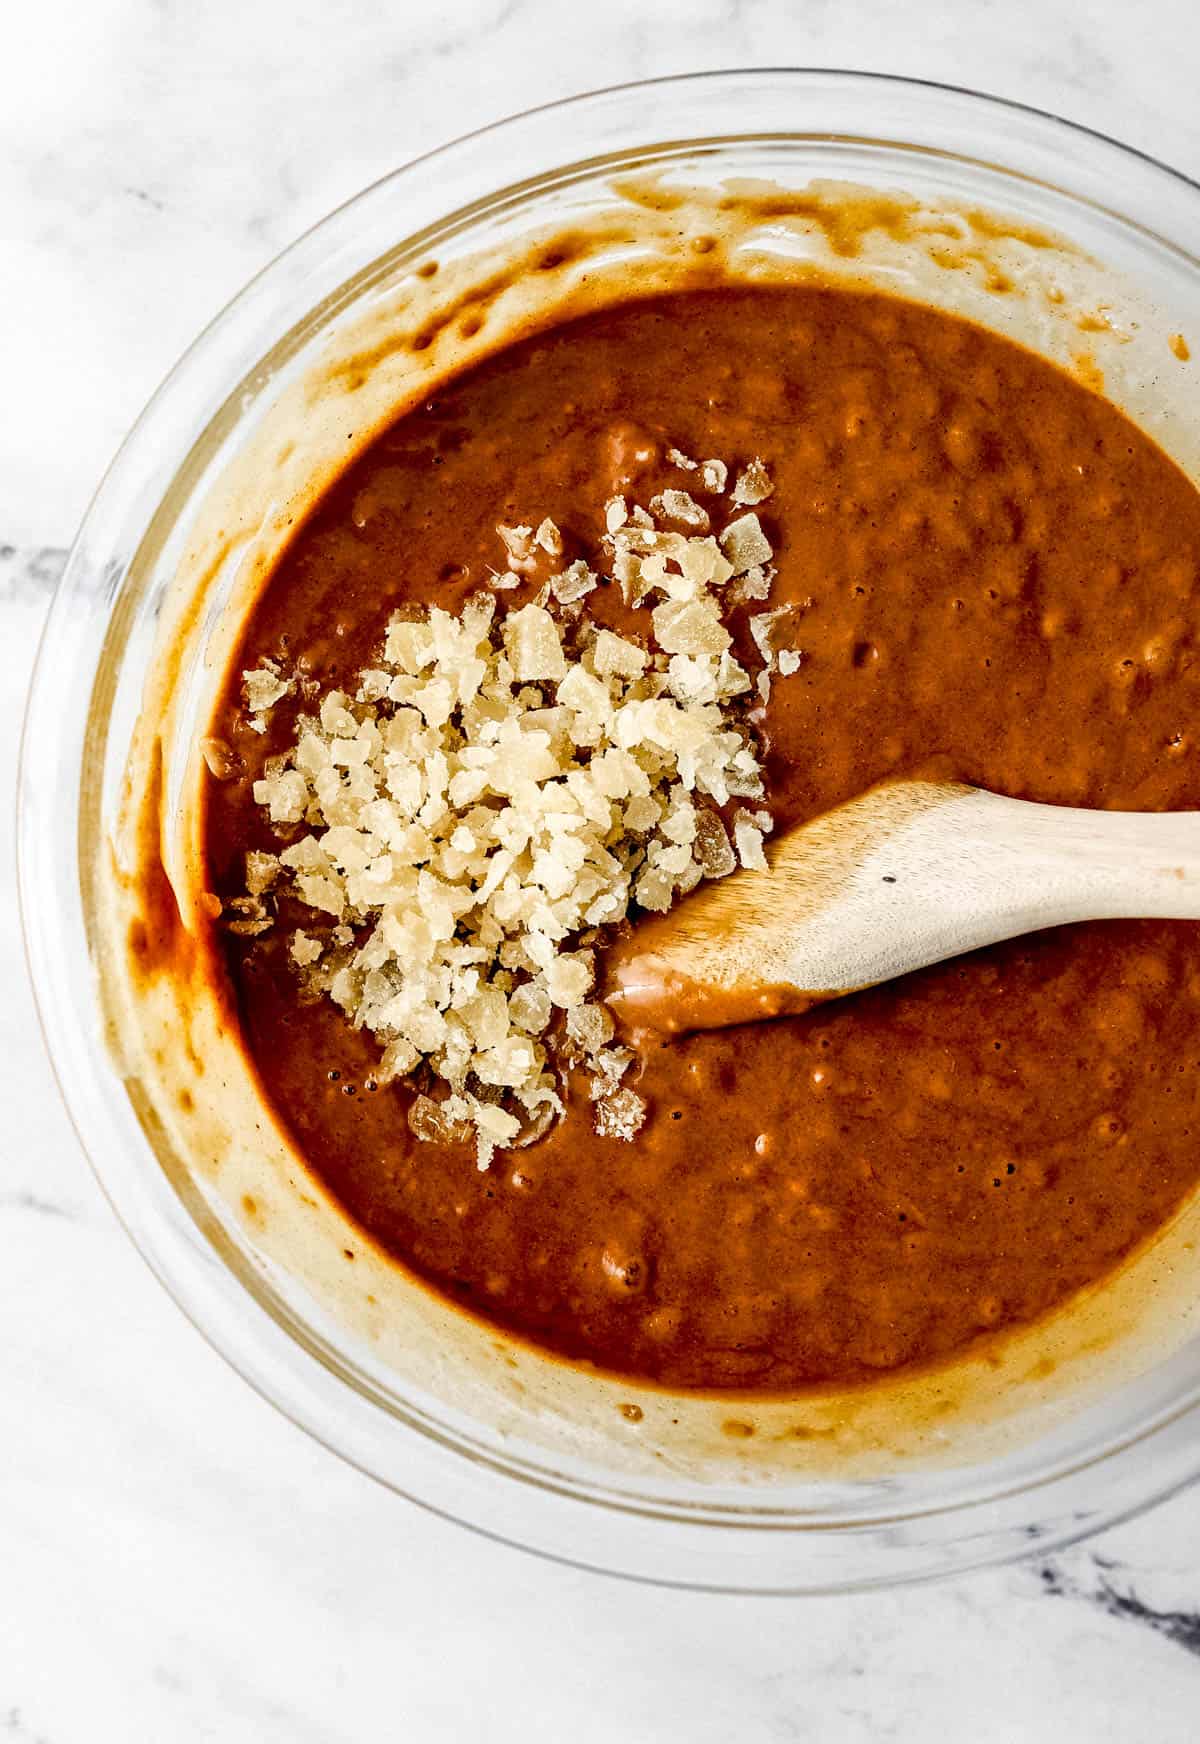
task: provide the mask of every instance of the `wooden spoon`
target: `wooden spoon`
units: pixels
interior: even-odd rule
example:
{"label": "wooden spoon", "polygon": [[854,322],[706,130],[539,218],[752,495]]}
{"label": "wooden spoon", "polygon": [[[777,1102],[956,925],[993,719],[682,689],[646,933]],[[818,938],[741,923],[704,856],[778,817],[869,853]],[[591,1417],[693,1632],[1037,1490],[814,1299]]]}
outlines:
{"label": "wooden spoon", "polygon": [[1121,917],[1200,918],[1200,812],[1153,814],[1080,810],[1014,800],[962,785],[904,780],[885,784],[767,844],[769,871],[743,871],[701,886],[674,910],[640,924],[610,955],[606,998],[629,1029],[677,1033],[792,1013],[996,941],[1068,922]]}

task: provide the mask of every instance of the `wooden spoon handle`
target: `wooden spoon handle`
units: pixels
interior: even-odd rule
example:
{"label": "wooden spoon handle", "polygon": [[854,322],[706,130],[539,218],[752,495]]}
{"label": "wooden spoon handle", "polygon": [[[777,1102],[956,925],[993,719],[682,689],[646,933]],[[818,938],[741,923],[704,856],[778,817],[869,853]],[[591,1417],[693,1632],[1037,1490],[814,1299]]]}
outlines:
{"label": "wooden spoon handle", "polygon": [[[981,926],[1013,922],[1012,933],[1072,920],[1138,916],[1200,918],[1200,812],[1155,814],[1082,810],[1018,801],[977,789],[914,783],[896,789],[910,813],[859,869],[860,876],[886,860],[897,861],[896,878],[907,881],[910,901],[915,894],[953,914],[978,916]],[[806,830],[788,837],[789,860],[796,861]],[[857,803],[870,804],[887,793],[880,788]]]}
{"label": "wooden spoon handle", "polygon": [[659,1029],[704,1028],[789,1010],[886,980],[999,940],[1069,922],[1120,917],[1200,918],[1200,813],[1140,814],[1075,810],[1012,800],[973,788],[906,781],[882,786],[780,839],[769,852],[770,873],[742,873],[702,888],[671,914],[639,928],[612,968],[612,1002],[628,1021]]}

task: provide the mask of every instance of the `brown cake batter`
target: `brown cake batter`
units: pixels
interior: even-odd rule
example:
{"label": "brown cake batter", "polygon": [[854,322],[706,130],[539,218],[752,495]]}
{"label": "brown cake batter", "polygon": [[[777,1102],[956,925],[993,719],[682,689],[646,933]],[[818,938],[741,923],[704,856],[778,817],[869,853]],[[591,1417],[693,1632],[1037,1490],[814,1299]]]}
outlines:
{"label": "brown cake batter", "polygon": [[[233,749],[234,778],[209,783],[207,837],[212,888],[224,899],[242,890],[244,850],[280,846],[250,790],[264,760],[291,740],[298,700],[281,701],[262,736],[248,729],[237,681],[264,656],[307,659],[324,689],[368,666],[398,603],[462,604],[497,563],[496,525],[550,516],[581,553],[597,548],[606,498],[622,490],[639,501],[682,481],[666,451],[766,461],[776,488],[760,510],[779,565],[771,605],[796,603],[803,663],[762,710],[769,802],[779,829],[835,806],[887,776],[927,771],[1045,803],[1150,810],[1200,807],[1200,678],[1195,629],[1200,578],[1200,496],[1173,464],[1108,402],[1024,350],[960,319],[887,296],[803,286],[714,289],[622,305],[506,348],[403,417],[358,459],[300,527],[248,622],[213,729]],[[225,937],[225,960],[246,1046],[268,1096],[310,1166],[375,1241],[462,1306],[563,1355],[671,1386],[787,1391],[948,1357],[980,1334],[1032,1319],[1103,1275],[1173,1213],[1200,1173],[1200,931],[1182,923],[1097,924],[1031,937],[790,1019],[653,1044],[635,1069],[651,1118],[633,1143],[596,1136],[582,1096],[542,1141],[477,1170],[472,1146],[416,1143],[405,1124],[407,1085],[374,1086],[379,1047],[326,1002],[302,1000],[282,925],[256,938]],[[630,625],[615,587],[588,597],[593,616]],[[742,607],[729,620],[740,653],[752,654]],[[517,606],[537,587],[537,575],[501,600]]]}

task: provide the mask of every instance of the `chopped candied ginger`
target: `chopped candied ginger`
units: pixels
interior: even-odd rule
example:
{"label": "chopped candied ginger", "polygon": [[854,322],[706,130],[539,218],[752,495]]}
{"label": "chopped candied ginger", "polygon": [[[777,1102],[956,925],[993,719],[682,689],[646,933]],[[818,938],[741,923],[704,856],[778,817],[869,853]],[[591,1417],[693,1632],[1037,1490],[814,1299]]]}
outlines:
{"label": "chopped candied ginger", "polygon": [[738,474],[731,496],[732,503],[753,507],[766,500],[773,492],[773,484],[762,458],[755,457]]}
{"label": "chopped candied ginger", "polygon": [[295,687],[294,680],[283,677],[275,661],[264,660],[259,667],[242,672],[243,696],[250,726],[257,732],[262,733],[266,731],[266,716],[276,703],[292,692]]}
{"label": "chopped candied ginger", "polygon": [[738,813],[734,823],[734,841],[738,859],[743,867],[750,870],[767,870],[767,862],[763,846],[763,831],[756,819],[744,813]]}
{"label": "chopped candied ginger", "polygon": [[721,548],[735,576],[743,575],[750,569],[768,563],[774,553],[756,514],[747,513],[727,525],[720,539]]}
{"label": "chopped candied ginger", "polygon": [[526,572],[534,566],[536,537],[533,527],[526,525],[508,526],[500,523],[495,529],[505,549],[508,568],[515,573]]}
{"label": "chopped candied ginger", "polygon": [[200,750],[206,766],[214,779],[223,782],[233,779],[238,772],[240,763],[227,741],[216,736],[207,736],[200,741]]}
{"label": "chopped candied ginger", "polygon": [[279,876],[281,869],[281,863],[276,855],[251,850],[245,854],[245,881],[247,893],[250,897],[259,897],[272,888]]}
{"label": "chopped candied ginger", "polygon": [[631,1141],[644,1124],[648,1113],[646,1101],[636,1091],[626,1088],[606,1093],[596,1100],[594,1122],[596,1133],[602,1137]]}
{"label": "chopped candied ginger", "polygon": [[710,879],[718,879],[726,876],[735,870],[737,861],[722,820],[716,812],[705,810],[697,820],[696,853],[703,876]]}
{"label": "chopped candied ginger", "polygon": [[661,519],[676,521],[704,532],[708,531],[710,524],[709,512],[687,492],[675,489],[668,489],[659,496],[652,499],[649,506],[651,513]]}
{"label": "chopped candied ginger", "polygon": [[233,898],[224,906],[223,923],[227,931],[235,935],[253,937],[270,930],[274,919],[259,896],[248,895]]}
{"label": "chopped candied ginger", "polygon": [[[766,863],[762,843],[768,813],[737,810],[731,842],[720,808],[762,796],[762,772],[745,717],[755,680],[734,656],[725,610],[769,593],[771,545],[753,512],[713,531],[713,511],[684,489],[666,489],[646,509],[619,496],[605,504],[601,554],[566,562],[562,532],[548,519],[498,527],[512,583],[558,565],[530,602],[502,613],[493,585],[452,614],[438,607],[395,612],[376,660],[341,691],[305,688],[290,750],[265,761],[252,795],[282,839],[279,854],[249,853],[245,896],[228,903],[226,925],[251,936],[273,924],[274,900],[284,890],[313,916],[287,940],[290,960],[311,993],[329,999],[380,1043],[379,1085],[420,1072],[407,1121],[421,1141],[474,1144],[481,1169],[497,1149],[532,1142],[562,1113],[569,1069],[585,1067],[598,1134],[630,1141],[648,1118],[645,1100],[623,1080],[635,1055],[614,1043],[614,1019],[596,995],[596,945],[632,911],[664,912],[703,879]],[[615,581],[638,612],[636,631],[598,627],[579,602]],[[294,686],[268,665],[244,675],[247,709],[258,718]],[[691,461],[675,449],[667,457],[710,497],[726,492],[725,462]],[[749,506],[770,492],[765,469],[757,459],[739,473],[733,502]]]}

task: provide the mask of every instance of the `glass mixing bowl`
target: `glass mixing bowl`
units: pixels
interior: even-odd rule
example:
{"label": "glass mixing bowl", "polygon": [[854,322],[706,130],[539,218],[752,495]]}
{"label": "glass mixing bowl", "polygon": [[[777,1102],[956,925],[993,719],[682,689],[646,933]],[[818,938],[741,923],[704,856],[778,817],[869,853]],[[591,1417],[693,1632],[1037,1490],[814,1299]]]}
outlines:
{"label": "glass mixing bowl", "polygon": [[[442,283],[487,250],[518,249],[555,226],[579,230],[614,206],[651,215],[648,251],[698,243],[671,189],[705,190],[707,217],[719,226],[722,187],[852,185],[908,200],[908,242],[881,226],[849,247],[826,227],[772,220],[764,209],[746,246],[757,261],[797,259],[942,301],[1094,374],[1194,477],[1200,477],[1200,436],[1180,340],[1200,311],[1200,189],[1181,176],[1097,135],[1016,105],[919,82],[828,71],[760,71],[691,76],[589,95],[514,118],[433,152],[368,189],[287,250],[212,323],[159,389],[116,458],[82,526],[50,612],[26,720],[19,794],[21,905],[39,1010],[62,1091],[101,1182],[142,1253],[191,1320],[256,1388],[329,1447],[404,1495],[493,1536],[575,1563],[667,1583],[746,1591],[825,1592],[924,1578],[1062,1544],[1144,1507],[1190,1481],[1200,1467],[1200,1343],[1192,1282],[1193,1205],[1156,1247],[1153,1270],[1112,1285],[1140,1334],[1079,1368],[1080,1384],[1039,1391],[1003,1363],[992,1381],[987,1434],[936,1428],[869,1461],[807,1463],[770,1409],[657,1395],[508,1349],[428,1298],[388,1316],[346,1311],[316,1260],[291,1263],[243,1211],[252,1198],[207,1170],[195,1129],[172,1119],[112,1045],[120,968],[106,944],[102,888],[155,665],[208,517],[309,371],[372,322],[402,321],[437,263]],[[184,753],[202,727],[224,621],[246,580],[249,543],[227,542],[205,576],[204,610],[187,620],[188,653],[160,728],[170,799],[182,798]],[[383,363],[340,387],[347,392],[389,390]],[[806,1405],[836,1441],[840,1405]],[[542,262],[549,288],[572,264],[557,251]],[[616,245],[635,255],[644,241],[635,223]],[[956,212],[949,230],[918,215]]]}

